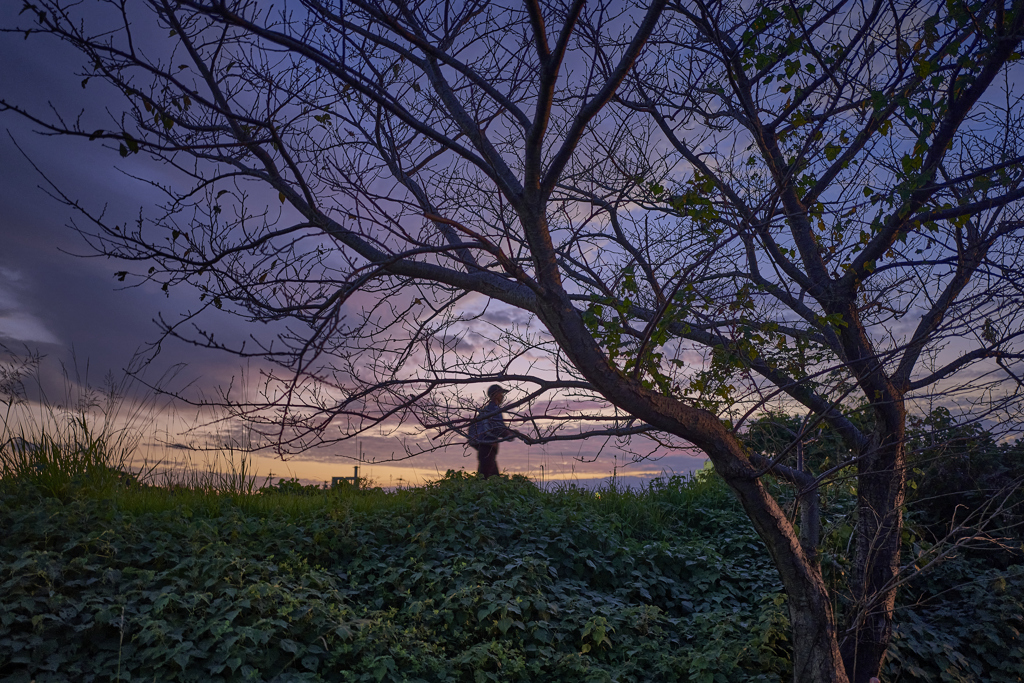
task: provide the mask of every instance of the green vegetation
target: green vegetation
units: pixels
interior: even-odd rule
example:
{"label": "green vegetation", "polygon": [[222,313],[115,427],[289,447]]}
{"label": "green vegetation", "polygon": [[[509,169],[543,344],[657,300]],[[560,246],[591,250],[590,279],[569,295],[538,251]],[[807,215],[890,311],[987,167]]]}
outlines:
{"label": "green vegetation", "polygon": [[133,489],[109,498],[84,497],[67,501],[8,489],[3,502],[3,624],[0,636],[1,673],[15,680],[152,680],[270,680],[276,677],[336,680],[648,680],[778,680],[787,667],[785,602],[764,551],[723,488],[709,478],[692,487],[678,479],[641,494],[606,490],[599,498],[585,491],[542,492],[524,478],[485,481],[453,472],[428,488],[387,493],[377,490],[243,496]]}
{"label": "green vegetation", "polygon": [[[947,408],[940,407],[923,416],[911,416],[907,438],[909,521],[917,530],[938,538],[949,533],[951,525],[989,513],[994,515],[988,522],[1011,528],[1024,525],[1024,496],[1020,487],[1024,481],[1024,439],[1000,442],[993,433],[977,422],[958,422]],[[801,418],[786,414],[770,413],[752,422],[745,436],[745,444],[754,451],[796,468],[797,451],[794,444],[798,434],[804,433],[801,452],[806,470],[817,476],[842,462],[851,460],[855,454],[845,447],[840,437],[822,421],[804,425]],[[867,411],[858,411],[851,418],[859,427],[871,431]],[[1002,510],[995,514],[994,507],[1001,504]]]}
{"label": "green vegetation", "polygon": [[[1,449],[0,537],[0,681],[487,681],[777,681],[791,678],[789,620],[785,595],[767,553],[724,484],[711,471],[656,481],[642,491],[607,489],[595,492],[569,488],[546,492],[522,477],[485,480],[454,471],[426,487],[389,492],[343,486],[328,490],[287,480],[265,487],[149,486],[123,474],[84,426],[61,449],[55,440],[11,441]],[[1024,579],[1019,538],[1002,554],[961,552],[905,586],[885,680],[1018,681],[1024,674]],[[831,572],[842,571],[842,540],[849,531],[850,497],[835,491],[824,503]],[[922,539],[910,534],[906,552]]]}

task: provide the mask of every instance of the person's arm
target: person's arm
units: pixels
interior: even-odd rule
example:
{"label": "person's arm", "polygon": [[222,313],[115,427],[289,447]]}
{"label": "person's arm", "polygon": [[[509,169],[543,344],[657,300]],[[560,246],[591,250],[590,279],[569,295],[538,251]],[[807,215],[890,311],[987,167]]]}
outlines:
{"label": "person's arm", "polygon": [[501,441],[506,441],[514,439],[516,435],[507,425],[504,414],[504,411],[499,407],[496,415],[496,419],[500,426]]}

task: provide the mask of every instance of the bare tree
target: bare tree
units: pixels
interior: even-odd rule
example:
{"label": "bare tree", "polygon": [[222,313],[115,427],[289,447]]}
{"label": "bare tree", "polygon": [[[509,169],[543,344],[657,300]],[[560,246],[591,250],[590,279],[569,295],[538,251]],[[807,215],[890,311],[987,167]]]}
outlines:
{"label": "bare tree", "polygon": [[[83,118],[50,120],[2,101],[47,131],[106,141],[124,157],[151,157],[179,173],[161,213],[125,223],[64,197],[83,216],[78,228],[97,252],[140,263],[141,272],[117,275],[198,289],[197,307],[165,325],[165,334],[271,361],[262,401],[222,399],[265,428],[285,451],[354,436],[373,426],[416,423],[451,441],[470,418],[465,389],[498,380],[525,388],[518,430],[530,441],[642,435],[662,444],[692,444],[704,451],[739,499],[771,554],[787,591],[794,636],[794,679],[804,681],[863,680],[877,670],[888,641],[904,482],[902,443],[909,399],[987,359],[1013,375],[1020,332],[1016,270],[1021,163],[1015,125],[1019,112],[1007,71],[1022,37],[1020,5],[767,5],[586,3],[462,4],[309,0],[277,10],[256,1],[151,0],[95,2],[29,2],[35,23],[17,30],[52,35],[81,49],[89,66],[81,76],[115,85],[125,106],[100,127]],[[839,634],[816,556],[809,515],[800,533],[760,480],[770,471],[789,479],[808,497],[834,475],[749,456],[738,436],[744,415],[784,396],[840,431],[854,454],[860,483],[858,610]],[[271,325],[271,338],[233,347],[190,325],[210,306]],[[947,360],[942,350],[959,325],[979,333],[972,350]],[[856,392],[872,405],[875,426],[866,433],[847,417]],[[993,378],[962,382],[967,396],[1003,386]],[[921,321],[908,335],[888,328],[912,313]],[[995,79],[1006,78],[1005,102],[992,96]]]}

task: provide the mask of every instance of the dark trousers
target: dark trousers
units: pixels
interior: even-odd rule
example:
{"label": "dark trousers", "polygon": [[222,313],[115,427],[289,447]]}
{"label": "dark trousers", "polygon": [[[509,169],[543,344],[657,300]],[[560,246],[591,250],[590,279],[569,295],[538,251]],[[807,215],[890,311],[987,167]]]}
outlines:
{"label": "dark trousers", "polygon": [[477,446],[478,454],[478,473],[487,478],[491,476],[497,476],[499,472],[496,458],[498,450],[498,443],[491,443],[487,444],[481,444]]}

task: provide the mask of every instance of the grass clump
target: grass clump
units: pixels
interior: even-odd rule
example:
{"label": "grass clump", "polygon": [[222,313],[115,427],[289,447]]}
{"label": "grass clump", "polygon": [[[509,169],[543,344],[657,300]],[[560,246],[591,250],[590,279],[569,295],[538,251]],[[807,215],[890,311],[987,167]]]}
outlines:
{"label": "grass clump", "polygon": [[38,353],[17,354],[0,344],[0,416],[0,417],[0,480],[6,485],[16,484],[24,495],[36,494],[66,500],[75,495],[107,495],[115,488],[138,485],[147,472],[133,472],[130,463],[139,446],[140,432],[136,427],[146,412],[145,401],[131,395],[128,380],[117,382],[109,375],[100,390],[89,388],[87,377],[73,376],[65,367],[63,374],[64,395],[61,401],[49,401],[39,371],[42,358]]}
{"label": "grass clump", "polygon": [[109,495],[115,488],[138,486],[140,481],[131,473],[124,454],[118,454],[112,449],[105,436],[93,433],[84,419],[74,419],[66,431],[56,435],[49,433],[38,434],[32,440],[21,435],[9,439],[0,446],[0,478],[44,495],[65,500],[74,495]]}

